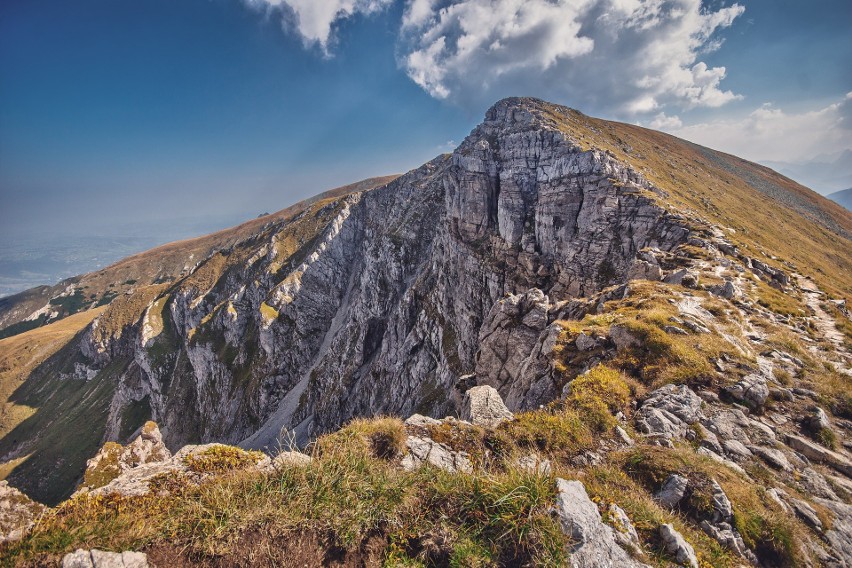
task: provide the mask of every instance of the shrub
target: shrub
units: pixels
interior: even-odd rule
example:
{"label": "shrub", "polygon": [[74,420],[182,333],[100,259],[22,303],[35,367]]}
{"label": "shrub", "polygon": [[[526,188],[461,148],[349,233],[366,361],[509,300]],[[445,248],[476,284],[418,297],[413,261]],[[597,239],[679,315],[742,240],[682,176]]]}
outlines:
{"label": "shrub", "polygon": [[188,469],[197,473],[220,473],[233,470],[242,469],[255,465],[264,457],[263,453],[255,451],[248,451],[232,446],[216,444],[200,452],[186,456],[184,462]]}

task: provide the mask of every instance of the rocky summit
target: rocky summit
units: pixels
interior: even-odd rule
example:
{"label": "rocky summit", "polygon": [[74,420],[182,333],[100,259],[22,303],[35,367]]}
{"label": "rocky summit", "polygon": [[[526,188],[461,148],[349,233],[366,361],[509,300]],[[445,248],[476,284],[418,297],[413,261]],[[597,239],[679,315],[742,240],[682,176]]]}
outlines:
{"label": "rocky summit", "polygon": [[641,127],[604,121],[536,99],[515,98],[499,101],[457,149],[399,177],[376,178],[348,186],[220,234],[167,246],[49,289],[26,292],[0,304],[0,391],[0,470],[6,480],[0,499],[1,556],[11,564],[80,566],[287,565],[384,566],[852,566],[852,323],[846,301],[852,291],[852,213],[766,168]]}

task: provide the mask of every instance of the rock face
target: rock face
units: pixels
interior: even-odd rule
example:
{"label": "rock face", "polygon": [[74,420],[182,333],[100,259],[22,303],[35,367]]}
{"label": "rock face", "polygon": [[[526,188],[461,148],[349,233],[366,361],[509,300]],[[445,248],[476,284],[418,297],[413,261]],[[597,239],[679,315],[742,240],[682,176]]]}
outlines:
{"label": "rock face", "polygon": [[514,419],[514,415],[508,410],[496,389],[488,385],[472,387],[465,393],[461,418],[483,427],[494,428],[503,422]]}
{"label": "rock face", "polygon": [[675,559],[679,564],[693,568],[699,568],[699,564],[694,549],[674,527],[670,524],[664,524],[660,526],[660,536],[666,549]]}
{"label": "rock face", "polygon": [[114,441],[139,426],[131,421],[141,412],[159,423],[168,448],[213,440],[256,448],[276,446],[282,428],[294,433],[300,444],[359,415],[422,413],[439,416],[458,412],[449,394],[460,376],[473,372],[498,391],[512,410],[533,408],[558,396],[557,385],[546,360],[555,337],[547,297],[585,296],[626,280],[641,249],[669,250],[687,239],[686,222],[648,196],[657,191],[637,172],[603,151],[583,149],[562,131],[542,102],[511,98],[497,103],[453,154],[440,157],[386,185],[333,200],[320,201],[289,221],[272,223],[253,236],[200,260],[181,280],[126,297],[88,327],[76,346],[88,377],[115,383],[103,438]]}
{"label": "rock face", "polygon": [[559,519],[563,532],[570,537],[569,556],[570,565],[579,568],[593,568],[605,566],[633,568],[646,566],[631,557],[617,542],[616,531],[602,521],[597,507],[588,496],[582,483],[578,481],[567,481],[563,479],[557,479],[557,487],[558,493],[555,511]]}

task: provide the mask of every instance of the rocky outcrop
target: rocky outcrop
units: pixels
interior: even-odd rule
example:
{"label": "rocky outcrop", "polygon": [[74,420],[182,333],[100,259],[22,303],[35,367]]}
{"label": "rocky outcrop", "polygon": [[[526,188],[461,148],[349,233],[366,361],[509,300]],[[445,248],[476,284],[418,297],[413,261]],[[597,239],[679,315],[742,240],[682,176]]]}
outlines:
{"label": "rocky outcrop", "polygon": [[656,440],[661,443],[669,444],[673,440],[686,437],[689,426],[696,423],[702,417],[701,412],[702,399],[686,386],[667,385],[651,393],[642,404],[635,416],[635,421],[637,429],[648,437]]}
{"label": "rocky outcrop", "polygon": [[45,510],[44,506],[32,500],[14,487],[9,486],[3,479],[0,483],[0,543],[18,540],[27,532],[34,522]]}
{"label": "rocky outcrop", "polygon": [[638,568],[646,566],[633,558],[619,545],[615,530],[603,522],[597,507],[587,494],[582,482],[557,479],[557,488],[558,492],[555,511],[563,531],[571,539],[568,551],[570,565],[579,568],[594,568],[602,566],[617,566],[627,568]]}

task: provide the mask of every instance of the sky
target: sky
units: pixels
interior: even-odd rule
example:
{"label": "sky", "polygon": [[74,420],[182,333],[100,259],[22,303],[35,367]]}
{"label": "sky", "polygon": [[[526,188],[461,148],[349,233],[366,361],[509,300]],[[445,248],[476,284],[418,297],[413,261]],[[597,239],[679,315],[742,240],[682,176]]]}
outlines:
{"label": "sky", "polygon": [[[374,175],[406,171],[459,144],[498,98],[515,95],[535,96],[598,116],[657,128],[745,158],[779,165],[813,161],[831,164],[852,144],[852,1],[845,0],[399,0],[1,0],[0,5],[0,247],[36,236],[98,236],[142,231],[171,238],[167,226],[223,226],[281,208],[323,190]],[[822,193],[842,187],[817,187]]]}

